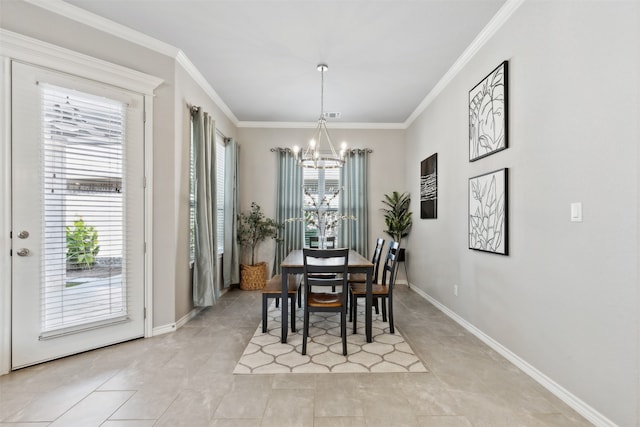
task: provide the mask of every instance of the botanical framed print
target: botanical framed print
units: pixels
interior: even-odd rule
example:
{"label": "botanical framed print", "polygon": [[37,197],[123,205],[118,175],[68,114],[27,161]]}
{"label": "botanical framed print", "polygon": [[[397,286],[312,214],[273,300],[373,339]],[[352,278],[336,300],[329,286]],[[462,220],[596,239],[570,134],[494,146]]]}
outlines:
{"label": "botanical framed print", "polygon": [[421,162],[420,187],[420,218],[425,219],[433,219],[437,218],[437,199],[438,195],[437,178],[437,152]]}
{"label": "botanical framed print", "polygon": [[504,255],[508,255],[508,167],[499,170],[475,177],[469,179],[468,196],[469,200],[468,204],[469,249]]}
{"label": "botanical framed print", "polygon": [[504,61],[479,83],[469,91],[469,161],[474,161],[507,148],[508,101],[508,62]]}

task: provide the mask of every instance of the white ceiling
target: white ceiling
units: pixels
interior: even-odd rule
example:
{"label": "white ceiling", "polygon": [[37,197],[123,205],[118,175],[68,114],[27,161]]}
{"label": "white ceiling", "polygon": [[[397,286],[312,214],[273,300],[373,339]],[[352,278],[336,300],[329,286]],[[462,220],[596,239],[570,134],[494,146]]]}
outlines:
{"label": "white ceiling", "polygon": [[320,74],[316,69],[317,63],[326,62],[324,112],[341,112],[341,119],[330,122],[396,124],[405,122],[501,7],[506,0],[389,0],[382,1],[350,0],[337,1],[319,0],[66,0],[66,2],[152,37],[182,50],[240,122],[314,122],[320,114]]}

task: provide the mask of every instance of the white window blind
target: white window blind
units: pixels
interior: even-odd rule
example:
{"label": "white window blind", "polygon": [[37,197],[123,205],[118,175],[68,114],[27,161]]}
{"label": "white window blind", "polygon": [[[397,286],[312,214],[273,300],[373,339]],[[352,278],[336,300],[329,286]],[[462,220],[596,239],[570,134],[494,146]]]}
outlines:
{"label": "white window blind", "polygon": [[43,278],[41,320],[42,338],[76,328],[84,328],[126,319],[127,311],[124,263],[125,255],[125,192],[128,184],[123,180],[125,166],[124,149],[127,105],[121,102],[40,82],[41,95],[43,156],[42,160],[43,240]]}
{"label": "white window blind", "polygon": [[217,253],[221,255],[224,251],[224,232],[225,228],[224,219],[224,200],[225,196],[224,192],[225,186],[225,147],[224,138],[218,134],[216,134],[216,187],[217,223],[216,227],[217,231]]}

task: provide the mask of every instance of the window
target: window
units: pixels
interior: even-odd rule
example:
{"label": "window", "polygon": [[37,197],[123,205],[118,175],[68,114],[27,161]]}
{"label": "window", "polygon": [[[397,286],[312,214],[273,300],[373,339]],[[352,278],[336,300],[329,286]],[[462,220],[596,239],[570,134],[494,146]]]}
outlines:
{"label": "window", "polygon": [[224,192],[225,186],[225,146],[224,139],[220,134],[216,134],[216,186],[217,198],[216,202],[217,212],[217,252],[219,256],[224,253],[224,202],[225,196]]}
{"label": "window", "polygon": [[125,252],[125,183],[126,103],[44,83],[41,83],[44,182],[43,187],[43,247],[44,285],[42,298],[43,314],[41,319],[43,334],[89,323],[119,318],[127,315],[126,288],[123,277],[123,256]]}
{"label": "window", "polygon": [[[319,169],[303,168],[303,185],[305,193],[303,197],[303,209],[307,211],[311,210],[313,204],[320,205],[329,212],[338,212],[340,203],[340,192],[334,198],[334,193],[340,189],[340,169]],[[318,235],[318,230],[314,227],[305,227],[304,234],[304,246],[309,247],[309,238]],[[339,246],[339,242],[336,239],[336,245]],[[331,237],[331,234],[326,235]]]}

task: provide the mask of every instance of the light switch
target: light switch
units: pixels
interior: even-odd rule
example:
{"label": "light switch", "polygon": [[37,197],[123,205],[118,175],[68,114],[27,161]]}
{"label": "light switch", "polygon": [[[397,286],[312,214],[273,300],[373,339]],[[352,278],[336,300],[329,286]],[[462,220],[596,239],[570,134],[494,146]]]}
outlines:
{"label": "light switch", "polygon": [[580,202],[575,202],[571,203],[571,222],[582,222],[583,218],[582,217],[582,203]]}

